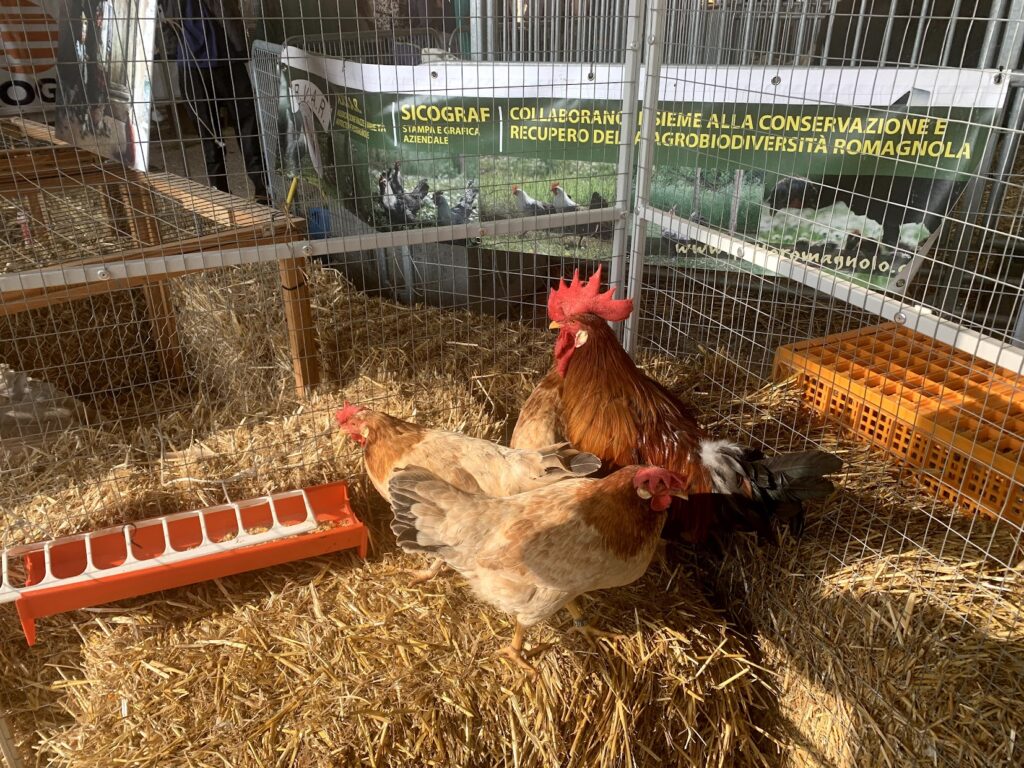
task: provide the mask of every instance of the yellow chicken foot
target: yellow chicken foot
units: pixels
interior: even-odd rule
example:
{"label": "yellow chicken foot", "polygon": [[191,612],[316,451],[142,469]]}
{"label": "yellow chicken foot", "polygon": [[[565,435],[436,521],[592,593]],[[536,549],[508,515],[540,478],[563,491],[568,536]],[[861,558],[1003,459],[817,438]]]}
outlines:
{"label": "yellow chicken foot", "polygon": [[446,564],[442,558],[436,558],[429,569],[414,571],[409,586],[415,586],[430,580],[446,569]]}
{"label": "yellow chicken foot", "polygon": [[617,633],[607,632],[596,628],[588,623],[582,610],[575,599],[567,603],[565,607],[573,618],[573,624],[572,631],[580,633],[592,648],[597,649],[597,639],[604,638],[611,640],[622,640],[627,636]]}
{"label": "yellow chicken foot", "polygon": [[537,676],[537,671],[527,660],[527,658],[538,654],[550,646],[546,644],[535,648],[528,652],[524,652],[522,647],[525,637],[525,629],[517,620],[512,641],[508,646],[500,650],[499,654],[506,657],[516,665],[523,669],[532,677]]}

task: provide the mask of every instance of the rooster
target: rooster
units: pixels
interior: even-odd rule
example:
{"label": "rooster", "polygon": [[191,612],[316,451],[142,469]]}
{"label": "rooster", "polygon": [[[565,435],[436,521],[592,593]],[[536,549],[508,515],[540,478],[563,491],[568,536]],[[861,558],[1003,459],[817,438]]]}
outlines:
{"label": "rooster", "polygon": [[539,201],[533,198],[524,190],[517,185],[512,185],[512,192],[519,210],[525,214],[534,215],[541,215],[554,213],[555,209],[552,205]]}
{"label": "rooster", "polygon": [[479,598],[514,616],[516,622],[513,640],[501,653],[532,674],[537,674],[522,653],[526,629],[551,617],[564,606],[574,617],[574,627],[589,639],[607,634],[585,624],[575,599],[584,593],[627,585],[641,577],[652,560],[672,497],[684,496],[685,479],[660,468],[627,466],[602,479],[571,479],[506,498],[484,498],[454,486],[423,467],[409,466],[391,476],[389,488],[394,517],[392,527],[399,545],[406,551],[437,555],[465,578]]}
{"label": "rooster", "polygon": [[815,450],[766,458],[757,450],[730,441],[713,439],[704,432],[692,407],[679,400],[663,386],[640,371],[619,342],[608,323],[623,321],[632,313],[632,301],[613,299],[614,290],[600,293],[601,268],[583,285],[577,270],[570,285],[561,284],[549,295],[548,312],[552,328],[560,330],[555,344],[553,368],[528,399],[521,412],[510,445],[523,449],[535,443],[569,441],[575,448],[597,455],[608,469],[641,463],[664,467],[684,478],[688,501],[673,503],[665,538],[681,538],[697,544],[729,528],[742,526],[772,539],[771,516],[786,510],[794,532],[802,525],[802,501],[826,498],[835,488],[825,475],[840,471],[843,462],[831,454]]}
{"label": "rooster", "polygon": [[379,200],[389,220],[392,225],[402,225],[410,223],[415,219],[415,215],[409,212],[401,202],[392,188],[387,175],[381,173],[378,177]]}
{"label": "rooster", "polygon": [[578,206],[561,186],[559,182],[555,182],[550,188],[553,196],[553,201],[552,205],[557,212],[572,212],[577,210]]}
{"label": "rooster", "polygon": [[408,224],[415,221],[418,213],[422,207],[424,199],[429,190],[429,185],[426,179],[421,179],[412,192],[396,191],[396,178],[394,173],[380,173],[378,180],[380,201],[392,224]]}
{"label": "rooster", "polygon": [[470,180],[467,184],[465,192],[459,201],[452,207],[442,192],[438,191],[433,194],[433,201],[436,207],[437,222],[440,226],[465,224],[471,220],[478,194],[474,181]]}
{"label": "rooster", "polygon": [[395,160],[392,167],[387,173],[391,185],[396,193],[401,195],[405,193],[403,178],[400,168],[400,161]]}
{"label": "rooster", "polygon": [[[595,456],[577,451],[566,444],[543,446],[536,450],[507,448],[489,441],[454,432],[426,428],[367,408],[347,403],[335,414],[339,427],[364,449],[364,463],[370,481],[385,500],[391,501],[388,483],[396,468],[409,464],[416,464],[426,468],[464,492],[489,496],[506,496],[547,486],[569,478],[586,476],[600,469],[600,462]],[[444,561],[436,560],[430,570],[414,573],[413,584],[428,580],[441,570]]]}
{"label": "rooster", "polygon": [[[611,222],[603,222],[591,226],[586,234],[602,239],[610,239],[614,233],[614,224]],[[590,198],[588,209],[593,210],[605,209],[610,206],[608,200],[602,196],[599,192],[593,191]],[[582,237],[577,247],[582,247]]]}
{"label": "rooster", "polygon": [[401,203],[414,215],[420,210],[430,188],[428,181],[424,178],[419,180],[411,192],[406,192],[393,175],[391,182],[392,187]]}

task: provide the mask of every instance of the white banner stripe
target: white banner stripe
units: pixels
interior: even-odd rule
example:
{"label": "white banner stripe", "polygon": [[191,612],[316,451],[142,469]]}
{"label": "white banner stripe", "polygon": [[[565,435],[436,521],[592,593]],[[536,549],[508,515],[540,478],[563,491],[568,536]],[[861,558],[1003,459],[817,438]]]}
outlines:
{"label": "white banner stripe", "polygon": [[[659,100],[670,102],[845,106],[850,107],[887,107],[913,94],[913,105],[922,109],[949,107],[997,109],[1004,105],[1009,86],[1008,79],[996,70],[956,69],[895,69],[720,67],[664,67]],[[296,47],[286,47],[282,53],[282,63],[324,78],[333,84],[371,93],[458,96],[477,98],[527,99],[560,97],[566,101],[621,101],[623,68],[617,65],[469,63],[438,63],[415,66],[387,66],[359,63],[309,54]]]}

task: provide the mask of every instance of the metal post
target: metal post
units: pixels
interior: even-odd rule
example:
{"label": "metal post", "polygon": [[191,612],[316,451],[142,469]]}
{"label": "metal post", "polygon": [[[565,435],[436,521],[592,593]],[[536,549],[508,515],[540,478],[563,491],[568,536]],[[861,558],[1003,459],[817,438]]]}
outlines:
{"label": "metal post", "polygon": [[[891,3],[889,9],[880,49],[878,61],[878,66],[884,66],[888,60],[888,52],[891,41],[897,7],[896,3]],[[919,26],[919,31],[924,29],[924,24],[922,20]],[[902,50],[902,44],[899,49]]]}
{"label": "metal post", "polygon": [[997,41],[996,32],[1000,26],[999,22],[1004,18],[1003,13],[1006,0],[995,0],[992,5],[986,27],[979,60],[977,67],[982,69],[992,66],[998,57],[998,48],[1001,41]]}
{"label": "metal post", "polygon": [[801,9],[794,43],[786,52],[791,58],[790,64],[798,66],[802,64],[803,51],[811,49],[810,44],[804,45],[804,36],[809,10],[807,0],[803,0]]}
{"label": "metal post", "polygon": [[772,15],[769,35],[767,63],[770,66],[776,64],[776,53],[778,49],[777,42],[778,29],[781,9],[781,0],[776,0]]}
{"label": "metal post", "polygon": [[[663,58],[666,14],[664,6],[666,0],[650,0],[648,12],[648,34],[645,41],[649,46],[646,63],[645,80],[639,148],[636,200],[637,205],[648,206],[653,169],[656,124],[661,76],[661,63]],[[646,222],[642,216],[634,216],[633,221],[627,294],[634,301],[634,310],[625,323],[623,344],[626,351],[632,354],[635,349],[638,331],[646,239]]]}
{"label": "metal post", "polygon": [[[1009,77],[1010,92],[1007,104],[1007,118],[1004,122],[1009,131],[1000,148],[995,174],[997,179],[1005,178],[1011,171],[1015,160],[1020,140],[1021,113],[1024,84],[1024,75],[1012,72],[1003,76]],[[992,62],[993,66],[1003,65],[1008,71],[1017,66],[1024,43],[1024,0],[1013,0],[1007,15],[1007,21],[1001,44],[1001,56]],[[988,227],[1002,205],[1006,185],[999,184],[994,188],[989,198],[985,226]]]}
{"label": "metal post", "polygon": [[930,0],[925,0],[920,12],[922,21],[918,26],[911,56],[911,66],[920,66],[920,61],[926,25],[924,20],[928,18],[931,8]]}
{"label": "metal post", "polygon": [[0,752],[6,761],[8,768],[24,768],[24,763],[18,754],[14,740],[4,714],[0,712]]}
{"label": "metal post", "polygon": [[487,60],[492,62],[496,60],[497,46],[497,34],[496,27],[497,19],[496,0],[487,0]]}
{"label": "metal post", "polygon": [[407,305],[412,307],[415,302],[415,269],[411,249],[408,245],[403,245],[399,248],[401,260],[401,269],[403,278],[404,290],[404,298]]}
{"label": "metal post", "polygon": [[610,286],[625,286],[625,280],[628,216],[631,209],[634,147],[637,123],[636,119],[641,67],[643,23],[640,14],[642,0],[629,0],[626,22],[626,48],[622,82],[622,97],[620,138],[615,195],[615,204],[624,208],[624,215],[616,221],[613,233],[611,266],[609,278]]}
{"label": "metal post", "polygon": [[734,180],[732,200],[730,205],[729,226],[729,231],[735,233],[737,230],[739,214],[739,209],[742,202],[742,189],[745,176],[745,172],[741,169],[737,169],[734,173]]}
{"label": "metal post", "polygon": [[844,55],[842,63],[854,66],[860,65],[862,60],[861,51],[861,45],[865,23],[868,18],[867,7],[867,0],[862,0],[859,10],[852,49],[849,49],[850,53],[849,62]]}
{"label": "metal post", "polygon": [[[950,55],[953,48],[952,44],[956,30],[956,22],[959,17],[960,9],[962,0],[955,0],[951,9],[949,21],[946,33],[943,40],[941,58],[939,64],[940,68],[949,66]],[[963,63],[963,49],[959,50],[960,58],[959,64]]]}
{"label": "metal post", "polygon": [[471,60],[475,61],[479,61],[483,60],[484,56],[482,13],[483,5],[483,0],[470,0],[470,22]]}
{"label": "metal post", "polygon": [[837,13],[831,13],[828,17],[825,38],[822,45],[822,51],[820,65],[825,67],[828,63],[829,53]]}
{"label": "metal post", "polygon": [[[975,173],[968,183],[964,194],[966,199],[964,223],[959,236],[961,242],[957,259],[948,268],[949,279],[941,306],[943,311],[955,315],[962,290],[964,266],[969,255],[963,245],[971,229],[979,224],[978,220],[982,213],[984,190],[995,158],[997,141],[991,132]],[[993,6],[987,27],[979,62],[979,68],[988,68],[1001,63],[1011,68],[1019,57],[1024,41],[1020,32],[1022,22],[1021,15],[1024,10],[1024,0],[1012,0],[1003,37],[997,39],[995,29],[999,27],[998,20],[1004,18],[1005,0],[997,0]],[[990,223],[988,213],[994,210],[991,204],[980,226],[986,226]],[[1008,99],[1006,109],[1013,112],[1013,96]],[[1012,133],[1016,127],[1012,121],[1008,126]],[[1001,203],[1001,195],[996,195],[997,200]],[[1004,141],[1004,145],[1014,143]]]}
{"label": "metal post", "polygon": [[[1008,100],[1008,116],[1005,122],[1009,130],[1002,143],[995,168],[994,175],[996,179],[1006,179],[1012,172],[1020,144],[1021,133],[1014,127],[1024,125],[1024,85],[1010,90]],[[996,184],[992,190],[989,198],[987,214],[984,226],[988,228],[995,228],[994,220],[998,217],[1006,192],[1006,184]]]}

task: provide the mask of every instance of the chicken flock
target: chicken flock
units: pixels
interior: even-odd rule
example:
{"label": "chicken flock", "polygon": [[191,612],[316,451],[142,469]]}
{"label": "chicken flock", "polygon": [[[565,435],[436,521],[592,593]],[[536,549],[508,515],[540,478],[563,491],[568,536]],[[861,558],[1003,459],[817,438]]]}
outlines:
{"label": "chicken flock", "polygon": [[[442,190],[430,193],[430,184],[427,178],[420,178],[411,189],[407,189],[399,161],[395,161],[392,166],[377,174],[377,201],[391,227],[405,227],[418,224],[445,226],[466,224],[478,217],[479,189],[475,180],[469,180],[460,196],[453,204]],[[512,196],[517,210],[523,215],[541,215],[607,208],[609,203],[599,192],[593,191],[586,206],[579,206],[558,181],[551,185],[551,202],[538,201],[517,185],[512,185]],[[580,225],[568,228],[570,233],[610,239],[613,229],[610,223],[594,225]],[[433,214],[431,217],[428,201],[433,202]]]}
{"label": "chicken flock", "polygon": [[640,370],[619,343],[610,324],[624,320],[634,311],[631,300],[614,298],[614,290],[601,291],[601,267],[584,283],[578,272],[549,293],[548,318],[557,331],[553,366],[522,407],[509,446],[410,423],[360,405],[345,404],[335,415],[341,431],[361,446],[368,479],[393,509],[392,529],[402,550],[431,557],[431,568],[414,573],[413,584],[429,579],[448,567],[463,577],[477,597],[514,617],[514,637],[501,653],[531,674],[537,674],[524,649],[525,631],[565,608],[588,641],[606,634],[588,624],[576,598],[590,592],[624,586],[643,576],[663,538],[701,548],[736,531],[751,531],[774,542],[773,519],[788,521],[795,534],[801,530],[804,501],[827,499],[835,490],[828,476],[844,466],[838,457],[819,450],[765,457],[760,450],[706,434],[694,410]]}
{"label": "chicken flock", "polygon": [[[391,226],[406,226],[418,222],[430,189],[429,181],[425,178],[420,179],[410,191],[406,189],[399,161],[395,161],[392,167],[380,173],[377,178],[378,190],[378,200]],[[439,226],[459,225],[469,223],[474,215],[479,193],[475,180],[469,180],[460,199],[454,204],[450,203],[444,192],[435,191],[431,196],[435,212],[435,224]]]}

